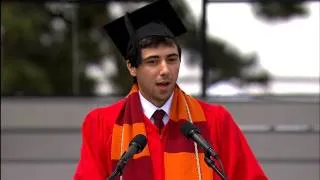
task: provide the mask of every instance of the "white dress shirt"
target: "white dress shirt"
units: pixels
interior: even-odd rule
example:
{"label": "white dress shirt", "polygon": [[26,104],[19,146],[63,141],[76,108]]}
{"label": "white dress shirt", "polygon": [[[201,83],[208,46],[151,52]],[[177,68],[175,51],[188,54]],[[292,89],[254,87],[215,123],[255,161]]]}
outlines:
{"label": "white dress shirt", "polygon": [[151,118],[155,111],[161,109],[165,111],[165,114],[163,120],[164,125],[166,125],[169,121],[169,116],[171,104],[172,103],[173,93],[163,106],[159,108],[154,105],[142,96],[142,95],[139,90],[139,95],[143,111],[146,117],[149,118],[154,124],[154,120],[152,119]]}

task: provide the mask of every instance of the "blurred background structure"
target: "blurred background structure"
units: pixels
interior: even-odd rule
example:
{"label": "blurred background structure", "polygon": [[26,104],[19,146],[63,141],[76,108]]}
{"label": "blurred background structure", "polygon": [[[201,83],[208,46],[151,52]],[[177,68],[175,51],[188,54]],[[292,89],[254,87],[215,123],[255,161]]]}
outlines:
{"label": "blurred background structure", "polygon": [[[281,180],[319,179],[320,160],[319,147],[319,98],[320,60],[319,31],[320,3],[316,1],[294,1],[290,3],[284,3],[273,1],[257,1],[249,3],[248,1],[180,0],[171,0],[190,32],[179,39],[183,49],[181,69],[178,84],[188,93],[210,102],[223,104],[229,109],[247,137],[249,142],[270,179]],[[45,3],[19,2],[1,2],[1,179],[8,180],[24,179],[31,180],[72,179],[79,156],[81,142],[80,129],[86,113],[97,106],[107,106],[127,94],[132,82],[121,57],[107,35],[100,30],[102,26],[127,12],[145,5],[152,0],[110,0],[103,3],[66,3],[49,1]]]}

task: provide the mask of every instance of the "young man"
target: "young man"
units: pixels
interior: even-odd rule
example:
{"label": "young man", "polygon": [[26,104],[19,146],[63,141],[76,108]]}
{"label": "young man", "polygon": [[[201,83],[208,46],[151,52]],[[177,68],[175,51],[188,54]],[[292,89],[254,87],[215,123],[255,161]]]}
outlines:
{"label": "young man", "polygon": [[181,58],[181,49],[175,38],[187,31],[167,0],[160,0],[122,17],[104,27],[126,60],[129,73],[136,79],[131,90],[126,97],[112,105],[95,109],[89,113],[85,119],[82,130],[83,140],[80,160],[74,178],[76,180],[103,180],[110,176],[122,154],[127,150],[130,140],[138,134],[144,134],[147,138],[147,144],[142,152],[134,155],[125,166],[122,178],[130,180],[174,180],[178,179],[185,180],[207,180],[220,179],[217,173],[206,164],[204,158],[204,151],[180,132],[181,124],[188,121],[201,130],[202,135],[210,144],[218,154],[222,164],[216,163],[219,169],[224,169],[224,175],[230,180],[263,180],[267,179],[241,131],[235,123],[229,112],[222,106],[208,104],[192,97],[183,92],[176,83],[179,71]]}

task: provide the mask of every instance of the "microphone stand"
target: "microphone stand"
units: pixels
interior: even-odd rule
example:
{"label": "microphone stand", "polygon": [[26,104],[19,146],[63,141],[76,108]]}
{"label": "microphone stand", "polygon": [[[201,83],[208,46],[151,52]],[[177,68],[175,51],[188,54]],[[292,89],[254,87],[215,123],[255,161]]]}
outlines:
{"label": "microphone stand", "polygon": [[[123,173],[124,166],[127,164],[127,160],[123,159],[122,161],[120,157],[120,159],[119,162],[117,164],[115,169],[112,173],[108,178],[108,180],[115,180],[116,175],[117,176],[121,176]],[[122,158],[124,155],[123,153]]]}
{"label": "microphone stand", "polygon": [[222,180],[227,180],[227,177],[225,176],[224,175],[217,167],[215,164],[214,160],[212,160],[211,155],[208,151],[207,153],[206,151],[205,156],[204,158],[207,165],[216,171],[216,172],[220,177]]}

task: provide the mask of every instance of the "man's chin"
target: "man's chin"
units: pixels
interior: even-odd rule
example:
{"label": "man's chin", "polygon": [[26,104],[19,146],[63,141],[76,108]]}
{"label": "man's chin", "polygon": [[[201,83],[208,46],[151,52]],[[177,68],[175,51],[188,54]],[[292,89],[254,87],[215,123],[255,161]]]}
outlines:
{"label": "man's chin", "polygon": [[167,93],[165,94],[159,94],[157,97],[158,101],[163,101],[164,102],[168,100],[170,96],[171,95]]}

